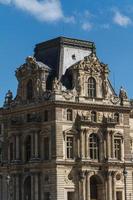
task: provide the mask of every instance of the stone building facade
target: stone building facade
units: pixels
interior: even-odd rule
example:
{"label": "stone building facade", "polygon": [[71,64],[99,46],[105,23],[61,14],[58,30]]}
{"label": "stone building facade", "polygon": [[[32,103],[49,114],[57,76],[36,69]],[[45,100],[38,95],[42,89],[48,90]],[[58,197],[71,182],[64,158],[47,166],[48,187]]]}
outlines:
{"label": "stone building facade", "polygon": [[133,200],[133,128],[132,105],[125,90],[121,87],[119,95],[116,94],[109,80],[109,70],[108,66],[100,61],[97,56],[94,43],[85,41],[61,37],[36,45],[34,57],[30,56],[26,58],[26,62],[16,70],[16,77],[18,81],[17,95],[14,99],[11,90],[6,93],[4,105],[0,110],[0,159],[1,163],[0,170],[0,200],[102,200]]}

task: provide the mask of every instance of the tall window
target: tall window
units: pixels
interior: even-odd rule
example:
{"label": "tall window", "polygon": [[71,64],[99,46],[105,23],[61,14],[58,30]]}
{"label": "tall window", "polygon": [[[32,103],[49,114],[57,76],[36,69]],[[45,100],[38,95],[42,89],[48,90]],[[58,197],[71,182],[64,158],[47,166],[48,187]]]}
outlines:
{"label": "tall window", "polygon": [[25,145],[25,160],[28,161],[31,159],[31,136],[27,136],[26,138]]}
{"label": "tall window", "polygon": [[33,96],[33,85],[32,80],[29,80],[27,84],[27,98],[28,100],[32,100]]}
{"label": "tall window", "polygon": [[88,80],[88,96],[91,98],[95,98],[96,96],[96,82],[94,78],[92,77],[91,76]]}
{"label": "tall window", "polygon": [[45,110],[44,113],[44,121],[47,122],[48,120],[48,112],[49,114],[48,110]]}
{"label": "tall window", "polygon": [[114,147],[115,157],[116,159],[121,160],[121,138],[115,138],[114,141]]}
{"label": "tall window", "polygon": [[96,112],[94,111],[92,111],[91,114],[91,122],[96,122],[97,118],[96,116]]}
{"label": "tall window", "polygon": [[31,200],[31,177],[29,176],[25,179],[24,184],[24,200]]}
{"label": "tall window", "polygon": [[117,123],[119,123],[119,113],[115,113],[114,116],[114,121]]}
{"label": "tall window", "polygon": [[69,159],[73,159],[74,157],[74,149],[73,145],[74,147],[74,142],[73,137],[68,136],[66,139],[66,150],[67,158]]}
{"label": "tall window", "polygon": [[10,143],[10,161],[14,160],[13,159],[13,143]]}
{"label": "tall window", "polygon": [[73,116],[72,109],[67,109],[67,119],[68,121],[72,121],[73,120]]}
{"label": "tall window", "polygon": [[44,160],[49,160],[49,137],[45,137],[44,140]]}
{"label": "tall window", "polygon": [[99,157],[99,142],[97,137],[96,134],[92,133],[89,138],[89,148],[90,158],[93,159],[98,159]]}

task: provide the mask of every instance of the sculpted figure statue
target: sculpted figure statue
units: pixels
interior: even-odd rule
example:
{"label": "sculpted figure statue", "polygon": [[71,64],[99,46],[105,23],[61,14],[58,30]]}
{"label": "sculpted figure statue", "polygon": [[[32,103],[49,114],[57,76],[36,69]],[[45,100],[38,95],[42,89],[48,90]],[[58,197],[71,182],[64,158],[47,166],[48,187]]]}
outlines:
{"label": "sculpted figure statue", "polygon": [[53,90],[55,91],[59,91],[61,89],[61,85],[59,80],[58,80],[56,76],[55,79],[53,81]]}
{"label": "sculpted figure statue", "polygon": [[128,99],[127,93],[125,89],[121,86],[119,96],[121,99]]}
{"label": "sculpted figure statue", "polygon": [[108,91],[108,83],[107,79],[104,79],[103,82],[103,92],[105,99],[107,97]]}

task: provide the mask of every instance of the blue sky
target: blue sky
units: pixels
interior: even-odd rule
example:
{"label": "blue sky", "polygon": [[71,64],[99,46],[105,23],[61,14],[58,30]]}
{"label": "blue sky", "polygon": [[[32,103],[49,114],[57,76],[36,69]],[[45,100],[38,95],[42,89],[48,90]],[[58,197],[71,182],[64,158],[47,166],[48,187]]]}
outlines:
{"label": "blue sky", "polygon": [[17,82],[14,74],[16,68],[23,64],[27,56],[32,55],[35,44],[58,36],[64,36],[94,41],[97,48],[97,54],[101,61],[109,65],[110,71],[110,77],[117,93],[121,85],[127,90],[130,98],[133,98],[133,88],[132,90],[133,78],[133,0],[72,0],[6,0],[0,0],[0,105],[3,104],[5,94],[9,88],[12,90],[15,96],[16,92]]}

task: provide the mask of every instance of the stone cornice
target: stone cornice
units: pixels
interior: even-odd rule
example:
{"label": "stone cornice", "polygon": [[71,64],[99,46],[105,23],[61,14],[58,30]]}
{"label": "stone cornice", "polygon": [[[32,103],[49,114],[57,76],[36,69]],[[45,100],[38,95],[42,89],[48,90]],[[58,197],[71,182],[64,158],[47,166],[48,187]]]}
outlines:
{"label": "stone cornice", "polygon": [[113,105],[109,105],[86,103],[77,102],[59,101],[46,101],[38,104],[26,105],[24,105],[19,107],[19,106],[13,108],[7,109],[2,109],[0,113],[6,115],[21,112],[36,111],[40,110],[41,111],[43,106],[43,109],[51,107],[60,107],[69,108],[85,110],[94,110],[106,112],[110,112],[110,111],[114,112],[118,111],[119,112],[128,112],[128,114],[131,110],[131,107],[119,106]]}
{"label": "stone cornice", "polygon": [[63,37],[59,37],[51,40],[49,40],[45,42],[40,43],[36,45],[35,50],[37,49],[41,49],[45,48],[43,49],[47,48],[61,45],[69,46],[73,46],[87,49],[95,49],[95,45],[94,42],[86,41],[78,39],[69,38]]}

